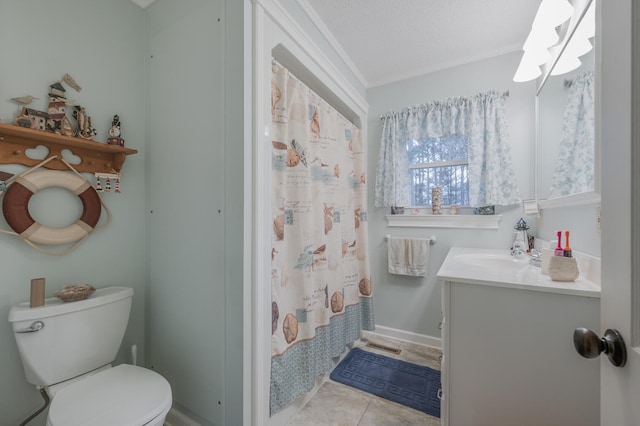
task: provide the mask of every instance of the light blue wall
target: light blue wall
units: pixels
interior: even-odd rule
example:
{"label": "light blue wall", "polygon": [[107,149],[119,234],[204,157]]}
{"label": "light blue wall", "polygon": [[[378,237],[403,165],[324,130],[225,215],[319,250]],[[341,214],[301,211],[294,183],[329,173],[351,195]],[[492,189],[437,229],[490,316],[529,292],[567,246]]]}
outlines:
{"label": "light blue wall", "polygon": [[[499,207],[496,212],[504,215],[499,230],[464,230],[429,228],[416,229],[387,227],[388,209],[373,208],[373,185],[369,187],[370,252],[373,268],[376,322],[378,326],[439,338],[438,324],[441,320],[441,286],[435,275],[451,246],[499,248],[509,248],[512,242],[514,224],[523,215],[521,206]],[[536,88],[535,82],[513,83],[512,78],[521,58],[521,51],[471,63],[367,90],[367,99],[370,105],[369,116],[369,176],[375,176],[382,127],[380,116],[389,111],[434,100],[440,100],[455,96],[467,96],[492,89],[509,90],[507,109],[510,131],[510,141],[515,169],[522,199],[534,199],[534,146],[535,124],[534,100]],[[573,230],[572,249],[599,256],[600,237],[597,227],[597,214],[596,205],[545,210],[540,218],[526,218],[531,227],[530,233],[546,240],[551,236],[550,230],[569,229]],[[426,280],[390,275],[387,270],[387,252],[384,238],[385,234],[398,235],[435,235],[439,242],[431,249],[430,270]]]}
{"label": "light blue wall", "polygon": [[[228,403],[238,404],[237,391],[229,402],[224,394],[227,374],[242,384],[242,371],[234,361],[235,369],[225,369],[225,342],[239,348],[235,339],[242,336],[242,323],[233,318],[241,312],[242,275],[241,270],[242,228],[238,216],[242,216],[242,179],[234,175],[243,169],[237,159],[242,146],[241,115],[231,119],[227,113],[242,111],[242,80],[231,79],[228,89],[235,100],[226,109],[226,59],[238,63],[234,56],[225,54],[226,44],[242,52],[241,38],[227,40],[226,31],[231,28],[224,0],[196,0],[182,1],[158,0],[148,8],[149,104],[149,142],[150,152],[148,165],[149,193],[149,266],[150,288],[148,326],[149,364],[169,380],[172,385],[174,400],[184,412],[206,425],[240,424],[240,418],[224,420]],[[232,129],[237,136],[226,143],[225,138]],[[241,10],[235,9],[233,19],[242,19]],[[241,359],[241,346],[235,356]]]}
{"label": "light blue wall", "polygon": [[[417,229],[388,227],[385,215],[389,213],[388,208],[377,208],[373,206],[374,188],[372,183],[369,188],[369,217],[370,251],[374,289],[376,324],[383,327],[440,338],[439,324],[442,318],[441,307],[441,284],[437,281],[436,274],[450,247],[454,246],[498,248],[509,248],[513,240],[513,226],[522,215],[522,207],[514,206],[497,208],[495,212],[503,214],[499,230],[446,229],[442,228],[421,228]],[[380,116],[389,111],[457,96],[470,96],[493,89],[502,91],[509,90],[509,96],[506,104],[510,133],[510,142],[515,171],[521,195],[525,199],[534,197],[533,175],[534,143],[534,108],[535,82],[515,84],[512,77],[520,59],[520,53],[512,53],[369,89],[366,95],[370,105],[368,126],[369,176],[375,176],[382,126]],[[439,241],[431,249],[428,277],[424,279],[403,277],[389,274],[387,268],[387,251],[384,237],[387,233],[398,236],[411,235],[426,236],[435,235]],[[533,231],[536,220],[530,220]]]}
{"label": "light blue wall", "polygon": [[[13,236],[0,234],[0,425],[16,425],[43,404],[36,389],[25,380],[10,324],[6,320],[11,305],[28,300],[30,279],[45,276],[48,297],[58,288],[68,283],[90,283],[97,287],[116,285],[134,287],[135,294],[132,312],[119,361],[129,361],[128,350],[132,344],[138,344],[139,360],[144,360],[146,269],[145,226],[145,177],[146,138],[144,102],[144,12],[130,1],[76,0],[1,0],[0,5],[0,39],[2,43],[2,63],[0,67],[0,117],[3,123],[11,123],[20,109],[10,98],[30,94],[41,99],[32,103],[32,107],[46,111],[48,86],[69,72],[83,88],[79,94],[67,86],[67,96],[85,107],[99,133],[95,140],[105,141],[114,114],[120,114],[126,146],[139,150],[138,154],[128,156],[123,168],[122,194],[103,194],[104,200],[113,213],[113,219],[108,228],[94,232],[74,253],[59,258],[40,254]],[[76,198],[59,188],[41,191],[33,197],[30,209],[33,216],[43,222],[52,221],[51,226],[64,226],[79,217],[81,207]],[[18,172],[26,168],[12,165],[0,165],[0,170]],[[44,414],[29,425],[44,425]],[[8,229],[4,219],[0,217],[0,227]]]}
{"label": "light blue wall", "polygon": [[174,399],[178,408],[205,425],[242,424],[242,335],[243,165],[244,123],[243,68],[244,2],[216,0],[189,0],[185,1],[157,0],[147,10],[149,156],[148,161],[149,280],[148,319],[148,364],[166,377],[172,385]]}

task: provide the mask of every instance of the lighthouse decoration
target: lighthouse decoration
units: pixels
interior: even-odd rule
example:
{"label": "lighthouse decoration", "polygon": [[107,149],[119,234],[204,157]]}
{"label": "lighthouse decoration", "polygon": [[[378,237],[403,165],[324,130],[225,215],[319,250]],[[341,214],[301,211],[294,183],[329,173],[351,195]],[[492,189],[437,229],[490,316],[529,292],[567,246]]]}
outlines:
{"label": "lighthouse decoration", "polygon": [[[95,177],[96,181],[95,188],[97,192],[107,193],[114,192],[118,194],[122,193],[121,192],[120,179],[120,174],[115,172],[111,173],[96,172]],[[112,183],[115,183],[115,188],[113,188]]]}
{"label": "lighthouse decoration", "polygon": [[46,126],[49,131],[60,134],[63,132],[63,122],[66,118],[66,104],[65,89],[59,81],[50,86],[48,110],[48,118]]}

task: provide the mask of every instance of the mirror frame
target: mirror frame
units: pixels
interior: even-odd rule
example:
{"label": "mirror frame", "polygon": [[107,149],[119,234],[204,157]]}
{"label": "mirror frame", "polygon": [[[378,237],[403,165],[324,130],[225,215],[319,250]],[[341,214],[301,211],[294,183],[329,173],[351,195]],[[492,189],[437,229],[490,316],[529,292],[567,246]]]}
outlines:
{"label": "mirror frame", "polygon": [[[535,130],[534,143],[535,147],[534,174],[534,186],[535,198],[539,209],[565,207],[600,203],[601,199],[600,174],[601,176],[600,163],[601,139],[600,134],[600,106],[598,101],[600,97],[600,38],[601,28],[599,18],[599,6],[596,0],[573,0],[575,10],[565,30],[565,35],[561,43],[561,47],[557,55],[544,65],[542,75],[539,79],[535,97]],[[594,46],[595,52],[594,68],[595,76],[595,136],[594,157],[595,161],[594,168],[594,190],[586,192],[547,199],[540,199],[539,176],[540,151],[539,130],[539,96],[554,67],[564,51],[568,43],[592,2],[596,2],[596,34]]]}

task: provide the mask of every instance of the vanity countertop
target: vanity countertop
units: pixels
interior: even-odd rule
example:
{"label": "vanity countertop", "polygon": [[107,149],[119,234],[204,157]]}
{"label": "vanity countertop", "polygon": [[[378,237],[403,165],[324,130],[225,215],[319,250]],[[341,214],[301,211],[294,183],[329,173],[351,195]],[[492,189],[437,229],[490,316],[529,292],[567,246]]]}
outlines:
{"label": "vanity countertop", "polygon": [[552,281],[549,276],[541,273],[541,268],[529,265],[527,256],[522,259],[511,258],[509,250],[472,248],[452,247],[446,257],[437,274],[438,280],[512,288],[572,295],[578,295],[596,298],[600,298],[601,289],[599,283],[599,279],[594,276],[589,279],[589,274],[599,274],[599,259],[591,257],[577,258],[581,276],[574,282],[562,282]]}

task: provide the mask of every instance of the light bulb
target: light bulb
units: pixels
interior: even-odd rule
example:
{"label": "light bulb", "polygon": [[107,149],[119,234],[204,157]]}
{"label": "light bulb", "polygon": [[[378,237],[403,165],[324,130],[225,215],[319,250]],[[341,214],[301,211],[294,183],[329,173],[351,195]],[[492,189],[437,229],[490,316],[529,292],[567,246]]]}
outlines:
{"label": "light bulb", "polygon": [[518,68],[513,78],[513,82],[524,82],[536,79],[542,74],[541,70],[537,63],[525,52]]}
{"label": "light bulb", "polygon": [[549,28],[554,28],[564,23],[570,18],[575,8],[570,4],[568,0],[543,0],[538,10],[532,26],[541,26]]}

